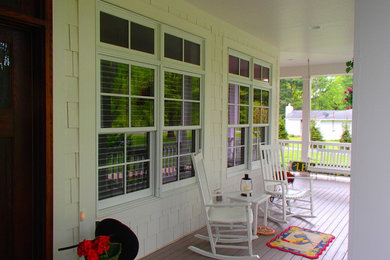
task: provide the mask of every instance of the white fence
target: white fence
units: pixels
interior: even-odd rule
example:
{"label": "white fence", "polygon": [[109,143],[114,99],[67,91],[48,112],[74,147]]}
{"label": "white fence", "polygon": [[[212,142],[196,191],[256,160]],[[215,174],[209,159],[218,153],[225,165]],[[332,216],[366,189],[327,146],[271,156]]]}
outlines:
{"label": "white fence", "polygon": [[[351,156],[351,143],[335,143],[325,142],[311,141],[309,145],[309,158],[311,163],[314,163],[314,165],[309,165],[307,170],[314,172],[318,172],[323,173],[348,175],[350,174]],[[302,141],[279,140],[279,142],[282,146],[284,150],[284,154],[286,166],[291,161],[302,161],[301,153],[302,149]]]}

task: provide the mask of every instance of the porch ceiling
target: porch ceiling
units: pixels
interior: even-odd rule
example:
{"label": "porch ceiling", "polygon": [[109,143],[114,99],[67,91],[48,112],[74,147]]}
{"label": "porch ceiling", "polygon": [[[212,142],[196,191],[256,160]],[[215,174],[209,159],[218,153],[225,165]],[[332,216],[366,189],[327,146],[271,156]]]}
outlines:
{"label": "porch ceiling", "polygon": [[355,0],[241,0],[185,0],[210,14],[223,20],[269,43],[279,47],[280,51],[280,67],[306,65],[308,57],[311,64],[323,64],[344,62],[353,58],[354,3]]}

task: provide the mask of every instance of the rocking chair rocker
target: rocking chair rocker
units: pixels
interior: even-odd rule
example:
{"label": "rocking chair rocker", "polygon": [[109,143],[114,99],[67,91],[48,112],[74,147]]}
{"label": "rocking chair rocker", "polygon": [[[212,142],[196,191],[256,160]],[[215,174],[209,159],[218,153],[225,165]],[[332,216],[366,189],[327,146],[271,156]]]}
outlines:
{"label": "rocking chair rocker", "polygon": [[[211,252],[192,246],[189,247],[190,250],[204,256],[216,259],[230,260],[237,259],[259,259],[259,255],[253,255],[252,243],[252,239],[257,238],[257,236],[252,235],[252,229],[253,215],[250,203],[242,202],[227,202],[227,198],[222,202],[214,202],[210,193],[202,155],[201,153],[192,156],[193,164],[199,185],[200,193],[205,214],[206,214],[206,224],[208,236],[197,234],[195,237],[210,241]],[[217,248],[221,248],[244,249],[248,250],[248,255],[242,256],[236,256],[220,254],[217,253]],[[237,243],[246,243],[243,245],[233,245]]]}

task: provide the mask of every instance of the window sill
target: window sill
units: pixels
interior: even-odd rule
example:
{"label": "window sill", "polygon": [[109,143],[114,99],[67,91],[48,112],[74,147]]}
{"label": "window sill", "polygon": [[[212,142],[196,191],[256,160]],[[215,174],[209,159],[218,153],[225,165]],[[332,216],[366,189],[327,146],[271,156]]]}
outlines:
{"label": "window sill", "polygon": [[198,187],[197,182],[191,184],[183,186],[173,189],[168,190],[161,193],[160,198],[166,198],[185,192],[191,190],[197,189]]}
{"label": "window sill", "polygon": [[99,209],[97,213],[97,218],[100,219],[111,217],[116,214],[124,212],[139,206],[158,201],[160,198],[152,196],[148,196],[150,197],[141,198],[133,201],[126,202],[116,205],[102,209]]}

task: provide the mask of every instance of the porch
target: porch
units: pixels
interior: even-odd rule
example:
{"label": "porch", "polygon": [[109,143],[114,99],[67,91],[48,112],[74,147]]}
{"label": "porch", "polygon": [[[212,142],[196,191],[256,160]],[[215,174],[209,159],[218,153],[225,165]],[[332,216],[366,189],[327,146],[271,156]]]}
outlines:
{"label": "porch", "polygon": [[[290,218],[289,225],[280,225],[269,221],[269,225],[276,229],[277,235],[289,226],[298,226],[334,235],[336,238],[320,256],[319,259],[348,259],[349,206],[350,190],[350,177],[333,177],[332,179],[323,175],[317,175],[314,181],[314,192],[313,196],[315,209],[316,218],[307,220],[296,218]],[[158,250],[153,253],[142,258],[143,260],[154,259],[152,260],[165,259],[208,259],[197,254],[187,249],[188,246],[192,245],[209,250],[208,242],[200,240],[194,237],[194,233],[199,233],[206,234],[205,227],[200,230],[190,234],[180,239],[169,245]],[[259,255],[262,259],[306,259],[306,258],[298,256],[285,252],[267,247],[266,244],[273,236],[261,236],[253,242],[254,252]],[[230,254],[235,254],[240,255],[240,251],[233,252],[229,251]],[[297,181],[294,186],[298,187],[303,184]],[[263,217],[259,217],[260,224]]]}

